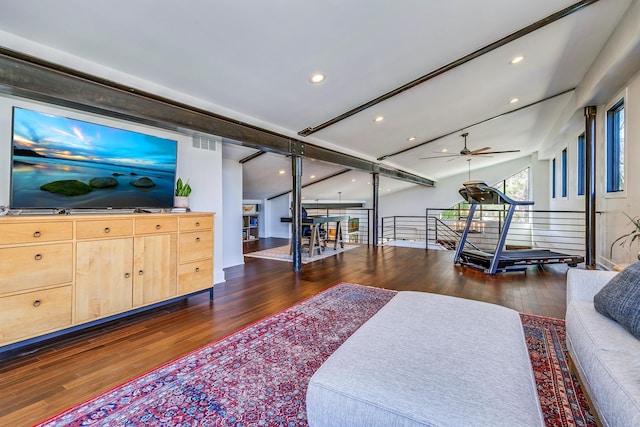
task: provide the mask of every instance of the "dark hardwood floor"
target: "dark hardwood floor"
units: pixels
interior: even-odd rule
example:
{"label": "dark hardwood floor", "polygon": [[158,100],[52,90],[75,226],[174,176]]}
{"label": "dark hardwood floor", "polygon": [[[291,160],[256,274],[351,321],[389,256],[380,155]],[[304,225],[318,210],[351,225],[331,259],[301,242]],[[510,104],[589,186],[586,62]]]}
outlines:
{"label": "dark hardwood floor", "polygon": [[[531,267],[525,272],[516,272],[489,276],[475,270],[452,265],[453,252],[396,247],[375,248],[364,246],[304,266],[301,272],[293,272],[291,263],[246,257],[244,265],[226,269],[226,282],[214,287],[214,300],[210,301],[207,293],[104,325],[85,332],[59,338],[22,354],[4,354],[0,362],[0,426],[26,426],[41,421],[153,368],[220,338],[340,282],[347,282],[392,289],[425,291],[496,303],[522,312],[564,319],[566,266]],[[263,239],[245,245],[245,252],[288,244],[284,239]]]}

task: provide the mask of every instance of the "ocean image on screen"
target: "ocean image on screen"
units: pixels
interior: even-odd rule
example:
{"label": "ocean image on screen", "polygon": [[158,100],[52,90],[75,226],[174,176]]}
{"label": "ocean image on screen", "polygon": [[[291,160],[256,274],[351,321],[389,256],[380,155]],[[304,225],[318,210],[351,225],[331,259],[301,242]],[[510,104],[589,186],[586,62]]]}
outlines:
{"label": "ocean image on screen", "polygon": [[173,196],[175,177],[177,141],[112,127],[14,107],[13,112],[13,155],[11,179],[11,208],[90,208],[94,209],[111,208],[169,208],[173,206]]}

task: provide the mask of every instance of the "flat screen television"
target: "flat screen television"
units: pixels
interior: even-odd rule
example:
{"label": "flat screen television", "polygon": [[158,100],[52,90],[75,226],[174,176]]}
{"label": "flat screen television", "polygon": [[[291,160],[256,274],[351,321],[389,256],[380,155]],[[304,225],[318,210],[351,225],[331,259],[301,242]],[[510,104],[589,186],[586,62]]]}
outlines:
{"label": "flat screen television", "polygon": [[11,178],[10,207],[16,209],[60,209],[171,208],[173,204],[177,151],[177,141],[147,134],[35,111],[14,106],[13,111],[13,140]]}

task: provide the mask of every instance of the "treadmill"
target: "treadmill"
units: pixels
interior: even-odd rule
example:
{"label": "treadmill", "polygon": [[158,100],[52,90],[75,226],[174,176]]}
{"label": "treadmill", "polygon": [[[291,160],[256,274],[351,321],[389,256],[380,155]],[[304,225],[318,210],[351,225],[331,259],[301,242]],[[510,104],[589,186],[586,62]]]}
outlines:
{"label": "treadmill", "polygon": [[[534,201],[517,201],[513,200],[498,190],[481,181],[467,181],[459,191],[460,195],[471,205],[465,226],[462,232],[460,240],[454,259],[454,263],[463,265],[480,270],[487,274],[494,274],[498,272],[521,271],[532,265],[564,263],[574,268],[579,263],[584,262],[584,257],[566,254],[544,249],[514,250],[505,250],[504,248],[511,221],[517,206],[534,205]],[[477,205],[482,204],[501,205],[509,205],[503,228],[500,234],[496,248],[493,253],[477,249],[464,249]]]}

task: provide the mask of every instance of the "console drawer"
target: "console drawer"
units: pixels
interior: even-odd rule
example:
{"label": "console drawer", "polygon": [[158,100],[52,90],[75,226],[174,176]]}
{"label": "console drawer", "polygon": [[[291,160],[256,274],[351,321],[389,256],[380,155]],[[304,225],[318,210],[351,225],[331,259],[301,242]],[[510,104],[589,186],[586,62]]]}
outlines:
{"label": "console drawer", "polygon": [[57,288],[30,292],[22,294],[4,297],[0,298],[0,343],[4,343],[30,337],[71,326],[72,316],[72,289],[70,285]]}
{"label": "console drawer", "polygon": [[183,233],[180,234],[179,239],[179,263],[183,263],[206,258],[211,258],[213,255],[213,234],[211,230],[206,231]]}
{"label": "console drawer", "polygon": [[21,223],[13,222],[0,224],[0,244],[10,244],[33,243],[68,240],[72,240],[72,235],[73,225],[72,221],[56,221],[54,222],[26,223]]}
{"label": "console drawer", "polygon": [[198,291],[204,289],[213,287],[213,261],[210,259],[179,265],[178,282],[178,294],[185,294]]}
{"label": "console drawer", "polygon": [[194,215],[192,216],[188,216],[180,217],[180,231],[192,231],[204,229],[213,229],[213,215]]}
{"label": "console drawer", "polygon": [[72,281],[73,251],[72,242],[65,243],[16,247],[0,249],[0,294],[21,291],[40,287],[64,283]]}
{"label": "console drawer", "polygon": [[152,234],[163,233],[176,232],[178,228],[178,222],[176,217],[167,217],[163,218],[151,218],[135,219],[135,234]]}
{"label": "console drawer", "polygon": [[133,220],[129,219],[114,219],[112,220],[78,221],[76,225],[76,235],[77,239],[89,239],[115,237],[129,236],[133,234]]}

